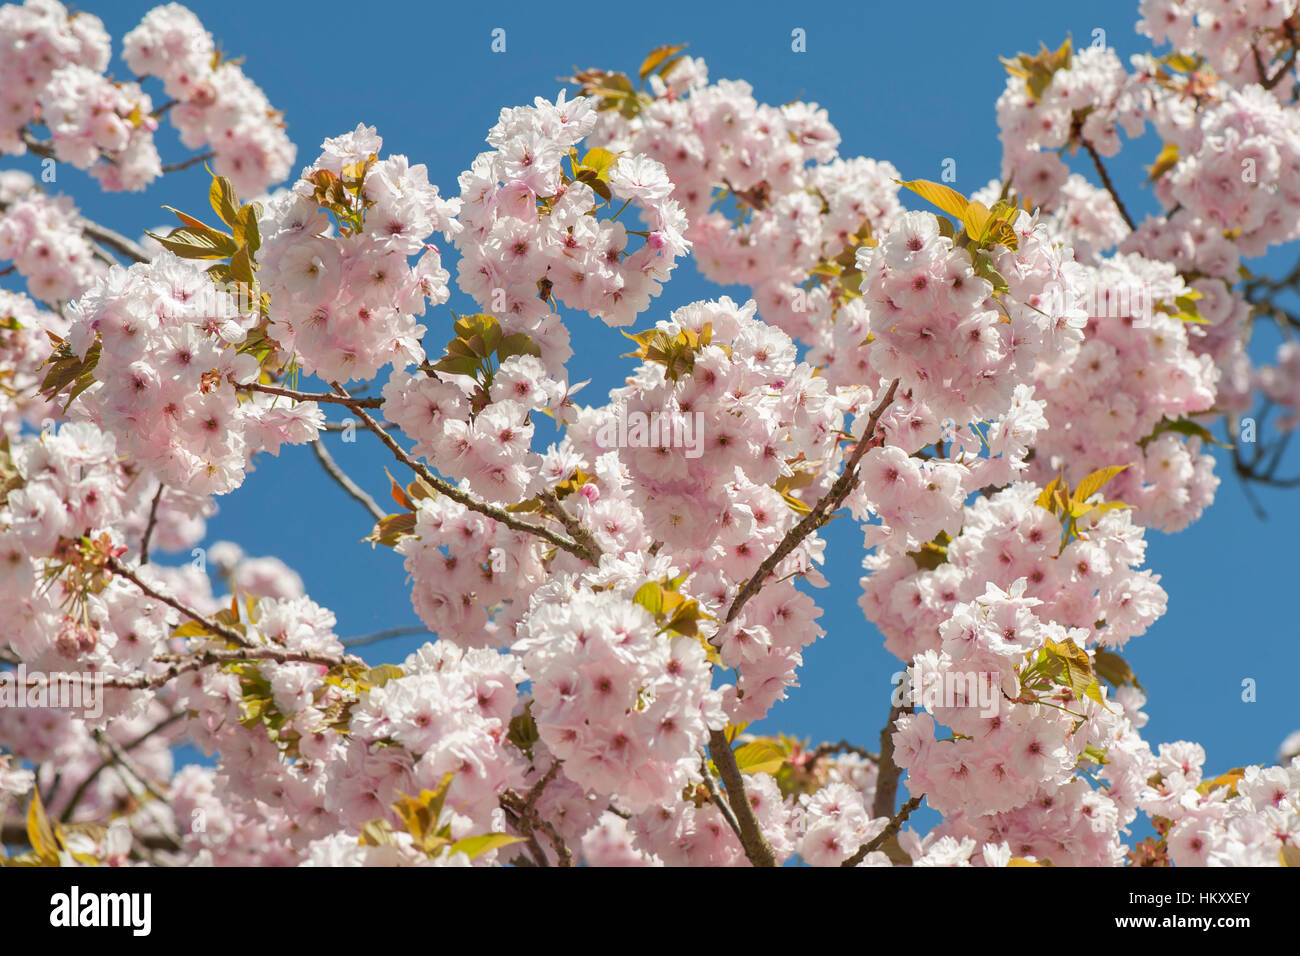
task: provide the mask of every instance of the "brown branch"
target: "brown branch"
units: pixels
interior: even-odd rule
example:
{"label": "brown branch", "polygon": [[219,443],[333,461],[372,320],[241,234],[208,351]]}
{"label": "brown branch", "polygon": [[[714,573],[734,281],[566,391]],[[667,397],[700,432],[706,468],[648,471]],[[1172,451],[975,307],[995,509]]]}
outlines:
{"label": "brown branch", "polygon": [[369,645],[393,638],[422,634],[433,636],[427,628],[422,626],[411,626],[391,628],[353,638],[347,638],[340,641],[344,646],[350,648]]}
{"label": "brown branch", "polygon": [[[871,413],[860,438],[844,469],[831,488],[798,524],[786,534],[778,546],[740,590],[727,613],[726,622],[734,620],[746,604],[761,588],[776,566],[806,538],[824,523],[828,516],[840,507],[859,480],[857,466],[868,449],[880,445],[875,433],[881,417],[896,395],[899,380],[895,378]],[[727,795],[738,824],[746,855],[755,866],[776,866],[775,853],[763,833],[747,797],[743,780],[730,745],[722,731],[711,731],[709,751],[727,789]]]}
{"label": "brown branch", "polygon": [[209,151],[172,164],[163,165],[161,169],[164,174],[180,171],[207,161],[215,157],[215,153]]}
{"label": "brown branch", "polygon": [[151,675],[140,674],[127,677],[104,677],[103,686],[132,690],[156,690],[177,677],[206,667],[237,663],[269,661],[281,664],[296,663],[309,663],[331,668],[349,660],[308,652],[289,651],[269,646],[259,648],[247,647],[237,650],[206,650],[190,656],[175,656],[170,660],[161,656],[153,659],[153,663],[168,663],[167,670]]}
{"label": "brown branch", "polygon": [[[484,515],[514,530],[540,537],[555,546],[592,564],[598,563],[598,557],[592,554],[582,545],[539,525],[533,525],[521,520],[503,508],[483,502],[435,474],[428,468],[412,457],[361,407],[357,406],[354,411],[374,434],[385,444],[398,460],[404,464],[440,493],[471,510]],[[347,398],[347,394],[338,383],[330,383],[340,396]]]}
{"label": "brown branch", "polygon": [[315,455],[328,475],[349,495],[363,506],[376,521],[381,521],[387,516],[371,496],[352,480],[337,464],[319,438],[309,443]]}
{"label": "brown branch", "polygon": [[[326,422],[320,426],[320,431],[329,432],[345,432],[349,426],[348,420],[343,422]],[[400,430],[400,426],[384,421],[378,423],[380,427],[386,430]],[[350,422],[353,427],[357,424],[354,420]]]}
{"label": "brown branch", "polygon": [[[97,779],[99,775],[108,765],[107,761],[99,764],[78,786],[71,796],[67,805],[59,816],[65,822],[69,821],[73,813],[91,784]],[[177,721],[188,717],[185,711],[177,711],[121,747],[128,752],[140,746],[154,735]]]}
{"label": "brown branch", "polygon": [[[144,789],[146,793],[170,808],[170,803],[146,778],[130,759],[111,741],[100,731],[94,731],[94,737],[104,758],[110,762],[113,770],[119,778],[128,794],[146,813],[157,828],[160,836],[169,844],[171,849],[180,850],[184,848],[179,836],[173,834],[162,819],[156,814],[154,805],[137,792],[130,778],[134,778]],[[136,834],[132,829],[132,837],[134,841]]]}
{"label": "brown branch", "polygon": [[893,813],[901,771],[893,759],[894,749],[893,736],[895,724],[899,716],[912,713],[912,705],[891,706],[887,723],[880,733],[881,751],[877,764],[878,772],[872,807],[872,815],[876,817],[888,816]]}
{"label": "brown branch", "polygon": [[156,524],[158,510],[165,486],[160,482],[159,487],[152,500],[146,528],[142,537],[140,551],[140,564],[144,565],[149,563],[149,550],[150,540]]}
{"label": "brown branch", "polygon": [[865,748],[849,743],[845,738],[836,743],[824,743],[820,745],[813,751],[809,760],[810,765],[826,757],[846,753],[855,754],[873,763],[879,763],[881,759],[880,755],[869,752]]}
{"label": "brown branch", "polygon": [[861,847],[850,857],[841,863],[841,867],[856,867],[872,852],[878,850],[892,837],[896,835],[902,825],[919,805],[924,794],[912,798],[905,803],[896,815],[892,817],[882,832]]}
{"label": "brown branch", "polygon": [[541,493],[539,497],[546,511],[559,520],[573,541],[585,549],[592,563],[598,563],[603,552],[589,531],[582,525],[580,521],[567,510],[554,491],[548,490]]}
{"label": "brown branch", "polygon": [[575,863],[571,852],[554,826],[541,818],[535,806],[546,786],[557,776],[561,766],[560,760],[555,760],[547,772],[530,789],[526,798],[508,787],[500,796],[499,802],[503,809],[514,815],[514,822],[521,835],[531,844],[538,866],[547,866],[547,858],[536,841],[535,834],[538,830],[546,835],[555,852],[560,866],[573,867]]}
{"label": "brown branch", "polygon": [[383,404],[383,399],[378,397],[361,398],[348,396],[345,392],[340,394],[322,393],[309,393],[284,387],[254,382],[236,386],[242,390],[251,390],[293,399],[297,401],[341,404],[355,409],[362,408],[380,408]]}
{"label": "brown branch", "polygon": [[51,159],[57,159],[52,142],[39,140],[25,126],[19,131],[22,141],[29,151],[41,157]]}
{"label": "brown branch", "polygon": [[830,514],[837,510],[858,482],[857,466],[867,450],[880,444],[874,435],[881,416],[894,399],[900,381],[896,379],[891,382],[885,395],[871,412],[865,428],[843,471],[831,488],[786,536],[742,588],[733,602],[726,616],[727,623],[734,620],[748,601],[759,591],[774,568],[814,531],[822,525]]}
{"label": "brown branch", "polygon": [[769,842],[763,834],[753,809],[748,800],[742,777],[730,745],[723,731],[715,730],[710,733],[709,752],[723,780],[728,801],[735,816],[742,845],[749,860],[755,867],[775,867],[777,863],[775,853]]}
{"label": "brown branch", "polygon": [[705,786],[712,801],[737,837],[743,843],[743,837],[739,824],[730,808],[724,800],[709,769],[709,760],[707,754],[701,753],[701,770]]}
{"label": "brown branch", "polygon": [[256,644],[236,629],[209,618],[141,580],[137,573],[124,565],[116,558],[110,558],[104,563],[107,570],[132,582],[146,594],[174,609],[190,620],[202,625],[209,634],[223,638],[240,649],[232,651],[206,650],[195,656],[171,658],[165,655],[155,657],[154,662],[172,661],[167,670],[159,674],[104,678],[105,686],[132,689],[150,689],[159,687],[183,673],[214,664],[262,660],[284,663],[311,663],[332,668],[341,664],[361,664],[360,660],[351,654],[339,657],[311,652],[298,652],[275,646]]}
{"label": "brown branch", "polygon": [[1111,196],[1123,220],[1131,231],[1136,229],[1134,222],[1123,203],[1104,165],[1100,156],[1092,144],[1087,139],[1080,139],[1083,145],[1091,157],[1104,186]]}

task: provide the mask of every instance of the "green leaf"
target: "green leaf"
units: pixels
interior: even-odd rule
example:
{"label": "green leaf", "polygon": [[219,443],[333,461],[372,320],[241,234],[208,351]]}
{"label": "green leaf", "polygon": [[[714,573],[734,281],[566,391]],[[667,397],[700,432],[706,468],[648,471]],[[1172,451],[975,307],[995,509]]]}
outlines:
{"label": "green leaf", "polygon": [[383,687],[389,681],[403,677],[404,673],[399,667],[389,664],[382,664],[371,668],[366,672],[365,681],[378,687]]}
{"label": "green leaf", "polygon": [[1091,473],[1079,482],[1072,497],[1073,502],[1082,504],[1118,474],[1130,467],[1126,464],[1107,467]]}
{"label": "green leaf", "polygon": [[1127,685],[1135,687],[1140,690],[1144,690],[1130,666],[1124,658],[1117,653],[1099,647],[1094,650],[1094,672],[1100,677],[1116,688]]}
{"label": "green leaf", "polygon": [[151,233],[147,233],[166,249],[183,258],[190,259],[228,259],[239,250],[232,238],[214,229],[186,226],[171,231],[166,237]]}
{"label": "green leaf", "polygon": [[962,219],[966,232],[975,243],[979,244],[985,237],[993,217],[989,209],[984,204],[977,201],[970,201],[962,213]]}
{"label": "green leaf", "polygon": [[210,203],[214,211],[225,224],[233,228],[238,221],[238,215],[240,204],[235,190],[230,180],[224,177],[214,176],[210,189],[209,196]]}
{"label": "green leaf", "polygon": [[521,842],[521,838],[502,833],[489,833],[480,835],[463,838],[454,843],[447,850],[451,853],[463,852],[472,860],[493,850],[516,843]]}
{"label": "green leaf", "polygon": [[743,774],[764,773],[775,774],[786,762],[786,753],[768,739],[760,739],[745,744],[735,750],[734,754],[738,767]]}
{"label": "green leaf", "polygon": [[261,244],[260,229],[258,222],[259,209],[257,204],[247,204],[239,210],[236,221],[232,226],[235,241],[242,246],[247,246],[251,255],[259,249]]}
{"label": "green leaf", "polygon": [[895,180],[896,183],[914,192],[952,216],[964,221],[964,215],[968,205],[968,200],[958,192],[944,185],[925,180],[903,181]]}
{"label": "green leaf", "polygon": [[509,725],[507,739],[531,760],[533,755],[533,748],[540,739],[540,735],[535,721],[531,713],[532,701],[525,706],[524,711],[511,719]]}
{"label": "green leaf", "polygon": [[1093,673],[1092,664],[1086,650],[1080,647],[1071,639],[1060,642],[1048,640],[1045,645],[1044,652],[1056,680],[1069,688],[1077,701],[1087,697],[1093,699],[1105,709],[1109,710],[1101,694],[1099,685]]}
{"label": "green leaf", "polygon": [[1232,449],[1232,445],[1219,441],[1207,427],[1190,419],[1170,420],[1166,418],[1157,425],[1151,433],[1138,441],[1138,445],[1143,448],[1160,435],[1166,432],[1173,432],[1191,437],[1200,438],[1204,443]]}
{"label": "green leaf", "polygon": [[513,333],[502,338],[497,348],[497,354],[499,361],[503,362],[512,356],[528,355],[541,358],[541,350],[526,333]]}
{"label": "green leaf", "polygon": [[165,204],[161,207],[174,214],[183,225],[202,230],[209,230],[213,228],[199,220],[171,206]]}
{"label": "green leaf", "polygon": [[1160,152],[1155,159],[1152,165],[1148,167],[1148,177],[1151,182],[1158,179],[1179,163],[1179,150],[1176,143],[1170,142],[1164,144]]}
{"label": "green leaf", "polygon": [[607,181],[609,172],[617,161],[617,155],[598,146],[588,151],[579,164],[583,168],[593,170],[600,179]]}
{"label": "green leaf", "polygon": [[651,581],[645,583],[638,589],[633,598],[634,603],[639,604],[657,618],[664,613],[664,591],[660,584]]}

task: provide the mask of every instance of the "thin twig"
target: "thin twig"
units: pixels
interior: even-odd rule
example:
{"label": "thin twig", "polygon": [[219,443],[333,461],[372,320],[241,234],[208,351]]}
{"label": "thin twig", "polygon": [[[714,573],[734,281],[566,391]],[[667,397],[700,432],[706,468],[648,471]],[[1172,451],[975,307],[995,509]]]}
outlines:
{"label": "thin twig", "polygon": [[[830,489],[798,524],[786,534],[778,546],[740,590],[727,613],[726,622],[734,620],[751,597],[757,594],[775,567],[807,537],[824,523],[828,515],[838,509],[859,481],[857,466],[868,449],[879,446],[880,442],[875,433],[881,417],[896,395],[899,380],[895,378],[871,413],[855,448],[842,472]],[[727,789],[727,796],[736,818],[747,857],[756,866],[776,866],[775,853],[763,833],[747,797],[742,776],[724,732],[715,730],[710,733],[709,751]]]}
{"label": "thin twig", "polygon": [[573,855],[554,826],[540,817],[535,806],[546,786],[557,776],[562,764],[557,759],[549,769],[530,789],[526,798],[508,787],[499,797],[499,804],[508,812],[514,814],[516,827],[520,833],[532,846],[538,866],[547,866],[547,860],[537,843],[534,835],[537,830],[545,834],[551,843],[560,866],[574,867]]}
{"label": "thin twig", "polygon": [[880,849],[891,837],[895,836],[903,824],[914,810],[918,808],[925,794],[911,798],[905,803],[896,815],[892,817],[882,832],[861,847],[850,857],[841,863],[841,867],[856,867],[872,852]]}
{"label": "thin twig", "polygon": [[331,403],[344,405],[353,408],[380,408],[383,404],[383,399],[379,397],[364,398],[347,396],[345,392],[341,394],[321,393],[310,393],[284,387],[254,382],[238,385],[238,389],[257,391],[305,402]]}
{"label": "thin twig", "polygon": [[711,799],[735,834],[743,843],[743,838],[739,824],[734,814],[723,798],[709,769],[709,759],[707,753],[701,753],[701,769],[705,787]]}
{"label": "thin twig", "polygon": [[348,648],[361,647],[391,639],[405,636],[424,635],[433,636],[427,628],[420,626],[409,626],[392,628],[353,638],[342,639],[341,643]]}
{"label": "thin twig", "polygon": [[352,480],[338,465],[319,438],[309,443],[315,455],[328,475],[348,494],[362,505],[378,521],[382,521],[387,515],[369,494]]}
{"label": "thin twig", "polygon": [[814,531],[825,523],[827,516],[837,510],[858,483],[857,467],[866,450],[879,445],[875,432],[881,416],[894,399],[900,381],[896,379],[891,382],[885,395],[871,412],[865,428],[843,471],[831,488],[796,526],[788,532],[774,551],[761,565],[736,596],[726,616],[727,623],[734,620],[748,601],[759,591],[774,568]]}
{"label": "thin twig", "polygon": [[215,153],[211,152],[207,152],[193,156],[183,161],[162,166],[161,169],[164,174],[181,171],[207,161],[215,157]]}
{"label": "thin twig", "polygon": [[159,505],[164,491],[165,486],[160,482],[159,487],[152,500],[146,528],[142,537],[140,552],[140,565],[149,564],[149,550],[150,540],[156,524]]}
{"label": "thin twig", "polygon": [[[90,786],[98,777],[101,772],[108,767],[108,762],[101,762],[78,786],[71,796],[67,805],[59,816],[65,823],[69,820]],[[153,736],[177,721],[187,717],[186,711],[177,711],[135,738],[123,745],[123,750],[128,752],[138,747]]]}
{"label": "thin twig", "polygon": [[135,778],[146,791],[164,804],[168,802],[144,777],[141,773],[124,760],[125,755],[113,749],[102,732],[96,731],[94,735],[102,754],[106,751],[112,756],[111,767],[117,775],[130,796],[144,810],[158,829],[159,834],[176,850],[184,849],[179,837],[171,833],[165,822],[157,816],[154,805],[137,792],[127,774]]}
{"label": "thin twig", "polygon": [[[525,522],[503,508],[482,501],[436,475],[428,468],[412,457],[359,405],[353,409],[370,430],[385,444],[398,460],[404,464],[440,493],[471,510],[489,517],[511,529],[540,537],[559,548],[593,564],[599,561],[584,546],[544,527]],[[346,398],[347,394],[338,383],[330,383],[338,394]]]}
{"label": "thin twig", "polygon": [[1100,156],[1092,144],[1087,139],[1081,139],[1082,143],[1092,159],[1104,186],[1111,196],[1121,216],[1131,231],[1136,229],[1134,222],[1123,203],[1104,165]]}
{"label": "thin twig", "polygon": [[862,747],[853,744],[842,738],[838,743],[824,743],[818,746],[812,753],[808,763],[812,764],[826,757],[844,753],[850,753],[855,754],[873,763],[879,763],[881,759],[880,755],[871,752]]}

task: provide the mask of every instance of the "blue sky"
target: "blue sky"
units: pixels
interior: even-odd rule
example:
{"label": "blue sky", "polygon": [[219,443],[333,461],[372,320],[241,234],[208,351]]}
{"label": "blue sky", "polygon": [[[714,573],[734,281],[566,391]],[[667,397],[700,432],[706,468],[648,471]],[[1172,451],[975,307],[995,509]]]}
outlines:
{"label": "blue sky", "polygon": [[[1000,156],[993,106],[1006,77],[996,57],[1059,44],[1068,33],[1085,46],[1101,28],[1123,58],[1147,47],[1135,33],[1136,2],[835,4],[833,23],[813,19],[813,8],[784,3],[609,5],[383,3],[370,5],[196,0],[188,4],[286,116],[301,166],[315,158],[320,141],[363,122],[377,126],[388,152],[406,152],[448,196],[457,194],[456,177],[481,149],[500,108],[555,95],[573,66],[634,70],[652,45],[685,42],[709,63],[711,77],[747,79],[761,101],[779,104],[799,97],[827,107],[843,138],[841,154],[889,159],[908,178],[938,178],[944,158],[957,160],[957,189],[969,193],[998,175]],[[1148,562],[1169,594],[1169,613],[1124,651],[1149,693],[1148,740],[1194,739],[1206,745],[1211,770],[1272,760],[1280,741],[1300,723],[1290,678],[1300,660],[1286,532],[1300,517],[1300,492],[1258,492],[1269,519],[1255,517],[1223,457],[1218,502],[1198,524],[1174,537],[1149,532]],[[253,555],[276,554],[300,571],[312,596],[336,612],[343,637],[416,623],[399,558],[359,542],[371,526],[368,516],[323,475],[310,451],[302,446],[256,462],[257,469],[210,523],[208,540],[233,539]],[[760,728],[875,747],[888,706],[889,675],[900,667],[858,609],[861,533],[843,519],[828,526],[830,588],[815,592],[828,635],[806,653],[801,683]],[[74,195],[86,214],[131,235],[165,222],[161,204],[206,211],[206,174],[201,167],[168,177],[143,196],[100,195],[81,173],[61,169],[57,187]],[[569,368],[572,380],[593,379],[582,398],[592,402],[631,371],[624,338],[581,314],[570,319],[578,351]],[[396,465],[373,438],[361,432],[355,445],[327,439],[337,460],[382,502],[388,501],[383,467]],[[1150,135],[1109,163],[1125,201],[1137,217],[1156,207],[1140,183],[1160,144]],[[637,324],[642,329],[688,301],[741,291],[709,285],[686,263]],[[82,5],[103,18],[120,53],[120,38],[153,4],[131,0],[86,2]],[[443,308],[425,316],[429,345],[437,349],[450,337],[451,315]],[[372,661],[401,659],[416,642],[396,640],[366,649]],[[166,129],[159,135],[165,163],[186,155]],[[791,52],[791,30],[806,30],[807,53]],[[493,28],[506,30],[506,53],[490,52]],[[1257,702],[1241,701],[1244,678],[1257,680]],[[1280,254],[1268,260],[1279,271],[1291,261]],[[4,162],[36,170],[32,157]],[[146,88],[161,102],[161,91],[153,80]],[[116,56],[111,70],[130,75]],[[1086,158],[1072,166],[1090,176]]]}

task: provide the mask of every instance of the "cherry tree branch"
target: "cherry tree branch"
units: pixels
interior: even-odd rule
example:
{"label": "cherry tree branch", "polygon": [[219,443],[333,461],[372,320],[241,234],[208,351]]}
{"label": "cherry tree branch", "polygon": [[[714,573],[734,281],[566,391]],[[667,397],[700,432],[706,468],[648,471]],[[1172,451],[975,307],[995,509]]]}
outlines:
{"label": "cherry tree branch", "polygon": [[787,533],[774,551],[761,565],[736,596],[726,616],[727,623],[734,620],[746,604],[761,588],[776,566],[826,521],[828,516],[839,508],[858,483],[857,465],[868,449],[878,446],[875,433],[879,420],[888,406],[893,402],[900,381],[896,379],[891,382],[886,393],[871,413],[861,436],[843,471],[831,488],[799,523]]}
{"label": "cherry tree branch", "polygon": [[500,795],[499,802],[503,809],[514,816],[513,822],[520,833],[531,845],[539,866],[547,866],[547,858],[536,841],[535,832],[540,831],[547,836],[555,852],[560,866],[573,867],[575,863],[571,852],[554,826],[541,818],[535,806],[546,786],[557,776],[562,762],[555,760],[549,770],[530,788],[526,799],[509,787]]}
{"label": "cherry tree branch", "polygon": [[893,759],[894,750],[893,735],[896,721],[900,715],[912,713],[912,705],[891,706],[887,722],[880,734],[881,750],[877,765],[877,779],[872,808],[872,815],[876,817],[888,816],[893,813],[901,771]]}
{"label": "cherry tree branch", "polygon": [[149,563],[149,547],[152,534],[156,525],[158,510],[165,486],[160,482],[159,487],[152,500],[146,527],[142,537],[140,549],[140,562],[142,566]]}
{"label": "cherry tree branch", "polygon": [[[839,507],[859,482],[858,465],[868,449],[880,445],[875,433],[880,419],[895,397],[900,380],[895,379],[871,413],[855,448],[842,472],[830,489],[798,524],[786,534],[778,546],[740,590],[727,613],[726,622],[734,620],[746,604],[761,588],[776,566],[823,523]],[[744,783],[729,742],[723,730],[710,733],[709,752],[726,786],[728,799],[736,818],[746,855],[755,866],[776,866],[775,853],[764,835],[746,795]]]}
{"label": "cherry tree branch", "polygon": [[315,455],[328,475],[349,495],[363,506],[376,521],[381,521],[387,516],[371,496],[348,476],[336,462],[319,438],[309,443]]}
{"label": "cherry tree branch", "polygon": [[896,815],[892,817],[882,832],[861,847],[850,857],[841,863],[841,867],[856,867],[872,852],[878,850],[892,837],[896,835],[913,811],[918,808],[924,795],[919,795],[908,800],[902,807]]}
{"label": "cherry tree branch", "polygon": [[365,408],[380,408],[383,404],[383,399],[379,397],[353,397],[341,392],[341,394],[323,393],[310,393],[275,385],[254,382],[236,386],[242,390],[256,391],[304,402],[333,403],[347,406],[354,409]]}
{"label": "cherry tree branch", "polygon": [[350,648],[364,646],[403,636],[426,635],[432,636],[431,632],[424,626],[411,626],[385,629],[373,633],[352,638],[342,639],[343,646]]}
{"label": "cherry tree branch", "polygon": [[[157,828],[159,835],[169,844],[171,849],[179,850],[184,848],[180,838],[172,833],[164,821],[157,815],[155,805],[146,799],[131,782],[133,777],[148,795],[170,807],[169,801],[162,795],[153,786],[126,756],[109,741],[101,731],[95,731],[94,736],[100,750],[132,799],[144,810]],[[136,834],[132,829],[132,839]]]}
{"label": "cherry tree branch", "polygon": [[[75,789],[60,816],[62,821],[68,822],[90,786],[108,766],[109,761],[100,763]],[[123,751],[128,752],[140,746],[154,735],[187,716],[185,711],[177,711],[121,747]]]}
{"label": "cherry tree branch", "polygon": [[[18,846],[29,846],[25,821],[11,819],[0,822],[0,844]],[[157,834],[134,834],[136,842],[147,849],[155,850],[172,851],[176,849],[175,845],[165,835]]]}
{"label": "cherry tree branch", "polygon": [[567,531],[571,539],[585,550],[593,564],[598,563],[603,552],[589,531],[582,525],[580,521],[567,510],[554,491],[548,490],[541,493],[539,497],[546,511],[558,520]]}
{"label": "cherry tree branch", "polygon": [[744,839],[738,822],[733,812],[723,798],[719,790],[708,765],[709,761],[707,754],[701,753],[701,770],[705,786],[712,801],[742,844]]}
{"label": "cherry tree branch", "polygon": [[[547,528],[523,521],[503,508],[482,501],[436,475],[432,471],[409,454],[360,406],[355,406],[354,411],[374,434],[385,444],[398,460],[404,464],[440,493],[471,510],[484,515],[514,530],[540,537],[549,543],[592,564],[598,563],[599,558],[581,544],[554,532]],[[348,397],[346,391],[337,383],[330,384],[340,396]]]}
{"label": "cherry tree branch", "polygon": [[1123,220],[1131,231],[1136,229],[1134,222],[1119,195],[1099,154],[1091,143],[1085,139],[1080,140],[1089,154],[1105,188],[1110,194]]}
{"label": "cherry tree branch", "polygon": [[775,853],[770,843],[762,832],[753,808],[748,799],[742,776],[725,732],[720,730],[712,730],[709,739],[709,753],[721,776],[726,790],[726,796],[735,817],[738,833],[747,858],[755,867],[775,867],[777,863]]}
{"label": "cherry tree branch", "polygon": [[210,151],[200,154],[198,154],[185,160],[161,166],[163,174],[181,171],[207,161],[215,157],[215,153]]}
{"label": "cherry tree branch", "polygon": [[873,763],[879,763],[881,759],[880,755],[872,753],[864,748],[850,743],[845,738],[836,743],[824,743],[820,745],[813,751],[809,760],[810,764],[830,756],[846,753],[851,753],[859,756]]}

